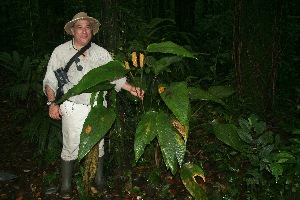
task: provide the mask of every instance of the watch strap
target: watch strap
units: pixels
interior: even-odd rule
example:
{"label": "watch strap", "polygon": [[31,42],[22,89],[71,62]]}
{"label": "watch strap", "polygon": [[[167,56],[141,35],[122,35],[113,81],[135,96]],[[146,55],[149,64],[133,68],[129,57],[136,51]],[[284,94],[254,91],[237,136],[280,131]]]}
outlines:
{"label": "watch strap", "polygon": [[55,104],[55,101],[47,101],[46,105],[47,103],[47,106],[52,106],[50,105]]}

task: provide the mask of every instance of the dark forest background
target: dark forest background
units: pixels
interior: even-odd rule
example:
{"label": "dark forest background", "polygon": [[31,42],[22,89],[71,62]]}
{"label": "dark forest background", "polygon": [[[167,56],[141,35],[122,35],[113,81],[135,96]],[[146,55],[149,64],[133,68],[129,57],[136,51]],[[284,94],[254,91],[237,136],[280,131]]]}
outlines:
{"label": "dark forest background", "polygon": [[[145,52],[149,44],[171,41],[194,53],[197,59],[185,60],[171,64],[154,74],[146,70],[147,77],[165,83],[184,81],[188,85],[206,91],[213,87],[229,87],[235,92],[227,95],[228,90],[221,90],[211,96],[201,97],[202,101],[191,101],[191,107],[190,130],[187,148],[186,162],[192,162],[202,167],[207,182],[198,181],[207,194],[200,197],[185,190],[180,197],[172,189],[172,184],[164,182],[162,177],[169,177],[169,172],[162,163],[163,159],[158,150],[156,142],[151,143],[141,160],[133,167],[150,166],[146,171],[134,174],[132,163],[134,159],[133,145],[134,133],[141,107],[148,107],[123,93],[117,96],[119,119],[107,136],[109,149],[106,167],[108,176],[114,176],[117,172],[126,186],[130,177],[144,177],[154,189],[158,199],[194,198],[200,199],[297,199],[300,191],[299,179],[300,167],[300,122],[299,118],[300,104],[300,58],[299,37],[300,6],[297,0],[286,1],[282,0],[234,0],[230,1],[214,0],[130,0],[84,0],[60,1],[30,0],[26,1],[14,0],[2,0],[0,4],[1,12],[0,53],[1,77],[5,77],[6,83],[1,86],[1,93],[9,95],[9,106],[13,111],[10,117],[15,132],[21,132],[23,143],[35,143],[34,155],[43,157],[39,163],[44,166],[58,162],[61,142],[60,129],[60,122],[50,120],[47,115],[46,98],[42,91],[42,82],[49,57],[55,47],[72,38],[64,32],[63,26],[77,13],[83,11],[101,22],[100,32],[94,36],[93,41],[111,52],[115,59],[123,62],[131,59],[131,52]],[[125,196],[130,189],[132,195],[154,198],[154,194],[141,187],[136,191],[133,187],[122,192]],[[44,186],[58,180],[50,178],[58,171],[49,173],[43,181]],[[154,94],[147,87],[146,92],[151,98],[151,102],[159,102],[158,96]],[[247,143],[250,149],[244,150],[239,149],[237,140]],[[128,79],[132,81],[139,71],[133,70]],[[238,129],[236,136],[230,134]],[[151,65],[149,59],[146,64]]]}

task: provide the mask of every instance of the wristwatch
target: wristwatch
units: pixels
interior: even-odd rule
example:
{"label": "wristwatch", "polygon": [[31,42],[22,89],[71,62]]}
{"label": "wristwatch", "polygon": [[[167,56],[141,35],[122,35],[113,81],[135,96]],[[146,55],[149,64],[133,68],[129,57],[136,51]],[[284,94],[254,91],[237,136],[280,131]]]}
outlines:
{"label": "wristwatch", "polygon": [[53,105],[51,104],[55,104],[55,101],[47,101],[46,105],[47,103],[47,106]]}

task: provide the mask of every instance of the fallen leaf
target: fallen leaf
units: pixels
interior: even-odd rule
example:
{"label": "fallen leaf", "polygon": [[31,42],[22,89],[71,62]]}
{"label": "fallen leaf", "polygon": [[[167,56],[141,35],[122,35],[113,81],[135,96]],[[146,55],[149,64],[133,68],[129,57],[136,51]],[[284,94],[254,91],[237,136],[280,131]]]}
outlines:
{"label": "fallen leaf", "polygon": [[36,197],[40,198],[41,194],[40,190],[39,192],[36,193]]}
{"label": "fallen leaf", "polygon": [[23,198],[23,193],[19,193],[17,199],[15,200],[22,200]]}
{"label": "fallen leaf", "polygon": [[20,187],[16,185],[14,186],[13,187],[18,190],[19,188],[20,190]]}
{"label": "fallen leaf", "polygon": [[95,187],[91,187],[91,192],[94,194],[98,193],[98,191]]}

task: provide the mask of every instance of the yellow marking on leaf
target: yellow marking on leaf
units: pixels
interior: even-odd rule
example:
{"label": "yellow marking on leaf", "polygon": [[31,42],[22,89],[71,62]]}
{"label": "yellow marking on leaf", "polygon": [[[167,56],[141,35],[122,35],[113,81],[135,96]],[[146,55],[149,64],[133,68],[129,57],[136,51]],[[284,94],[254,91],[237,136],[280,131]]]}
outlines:
{"label": "yellow marking on leaf", "polygon": [[90,134],[90,133],[92,129],[90,125],[89,124],[86,128],[85,132],[88,134]]}
{"label": "yellow marking on leaf", "polygon": [[177,132],[180,132],[185,141],[187,141],[187,137],[185,128],[184,127],[178,120],[174,119],[171,120],[171,121],[174,128],[175,128],[179,131]]}
{"label": "yellow marking on leaf", "polygon": [[147,125],[146,132],[147,135],[149,131],[150,133],[150,128],[151,124],[150,121]]}
{"label": "yellow marking on leaf", "polygon": [[158,90],[159,94],[163,92],[164,92],[165,87],[160,87]]}

